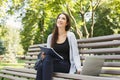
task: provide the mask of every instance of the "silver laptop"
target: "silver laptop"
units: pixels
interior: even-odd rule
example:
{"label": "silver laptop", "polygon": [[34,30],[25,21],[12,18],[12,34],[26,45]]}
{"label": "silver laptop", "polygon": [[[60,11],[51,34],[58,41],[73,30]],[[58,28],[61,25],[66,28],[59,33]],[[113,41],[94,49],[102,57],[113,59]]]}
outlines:
{"label": "silver laptop", "polygon": [[88,56],[84,59],[86,60],[84,61],[82,70],[81,74],[84,75],[98,76],[99,76],[100,73],[103,65],[104,63],[104,58],[100,58],[95,56]]}

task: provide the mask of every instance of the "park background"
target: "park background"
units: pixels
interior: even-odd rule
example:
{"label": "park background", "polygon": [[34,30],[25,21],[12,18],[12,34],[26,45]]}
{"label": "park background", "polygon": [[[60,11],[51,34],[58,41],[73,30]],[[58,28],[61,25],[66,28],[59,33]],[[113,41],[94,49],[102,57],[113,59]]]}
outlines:
{"label": "park background", "polygon": [[29,46],[33,44],[35,44],[46,43],[47,37],[52,31],[54,27],[55,21],[56,18],[59,13],[64,12],[68,13],[71,19],[72,24],[70,30],[74,32],[77,38],[77,39],[82,38],[94,37],[99,36],[114,34],[119,34],[120,32],[120,0],[0,0],[0,69],[1,69],[5,66],[19,67],[23,67],[24,63],[24,57],[26,54]]}

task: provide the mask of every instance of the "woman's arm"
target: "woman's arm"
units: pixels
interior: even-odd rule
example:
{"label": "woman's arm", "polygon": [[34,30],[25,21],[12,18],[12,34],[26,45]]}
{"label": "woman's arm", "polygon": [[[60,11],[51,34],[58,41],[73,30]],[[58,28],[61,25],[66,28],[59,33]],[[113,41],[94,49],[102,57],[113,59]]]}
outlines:
{"label": "woman's arm", "polygon": [[47,47],[50,48],[51,46],[51,42],[52,34],[50,34],[47,39]]}
{"label": "woman's arm", "polygon": [[77,69],[77,73],[80,73],[81,69],[81,65],[80,56],[79,54],[77,41],[75,35],[73,34],[75,33],[71,34],[71,40],[72,50],[74,62]]}

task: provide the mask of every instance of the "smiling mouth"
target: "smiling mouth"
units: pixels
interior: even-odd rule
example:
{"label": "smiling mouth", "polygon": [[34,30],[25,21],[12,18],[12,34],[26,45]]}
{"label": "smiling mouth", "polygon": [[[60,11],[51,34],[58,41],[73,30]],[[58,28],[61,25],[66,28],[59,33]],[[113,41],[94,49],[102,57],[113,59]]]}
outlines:
{"label": "smiling mouth", "polygon": [[61,22],[57,23],[61,25],[62,23]]}

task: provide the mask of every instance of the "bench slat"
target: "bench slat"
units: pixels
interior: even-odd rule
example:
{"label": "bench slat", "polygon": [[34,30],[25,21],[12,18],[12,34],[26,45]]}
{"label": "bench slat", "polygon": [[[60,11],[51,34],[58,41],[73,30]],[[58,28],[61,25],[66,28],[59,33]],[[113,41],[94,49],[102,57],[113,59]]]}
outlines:
{"label": "bench slat", "polygon": [[0,74],[1,79],[2,78],[5,78],[15,80],[27,80],[29,79],[21,78],[17,77],[4,74]]}
{"label": "bench slat", "polygon": [[101,73],[104,74],[109,74],[116,75],[120,75],[120,68],[119,70],[115,70],[114,68],[114,70],[108,69],[102,69]]}
{"label": "bench slat", "polygon": [[107,67],[120,67],[120,62],[104,62],[104,65],[102,66]]}
{"label": "bench slat", "polygon": [[80,50],[80,53],[83,54],[98,53],[120,53],[120,48],[101,48],[99,49],[92,49],[84,50]]}
{"label": "bench slat", "polygon": [[106,42],[102,42],[92,43],[82,44],[78,44],[78,47],[81,48],[97,48],[110,46],[119,46],[120,45],[120,41],[110,41]]}
{"label": "bench slat", "polygon": [[11,75],[22,76],[28,78],[33,78],[33,79],[37,76],[34,74],[30,74],[19,72],[11,71],[5,70],[1,70],[2,73],[11,74]]}
{"label": "bench slat", "polygon": [[35,64],[35,61],[25,61],[25,64]]}
{"label": "bench slat", "polygon": [[4,70],[12,71],[21,72],[33,74],[37,73],[35,72],[37,71],[33,69],[21,68],[17,68],[5,67]]}
{"label": "bench slat", "polygon": [[[104,62],[104,65],[102,66],[107,67],[120,67],[120,62]],[[24,63],[29,64],[35,64],[35,61],[27,61]]]}
{"label": "bench slat", "polygon": [[25,66],[26,68],[33,69],[34,65],[30,65],[26,64]]}
{"label": "bench slat", "polygon": [[29,47],[28,52],[40,52],[40,48],[30,48]]}
{"label": "bench slat", "polygon": [[37,55],[41,52],[27,52],[27,55]]}
{"label": "bench slat", "polygon": [[37,56],[31,56],[33,57],[27,56],[24,58],[27,60],[31,59],[29,60],[36,60],[37,58]]}
{"label": "bench slat", "polygon": [[[36,74],[36,71],[32,69],[25,69],[24,67],[22,70],[21,68],[9,68],[9,67],[3,68],[8,71],[4,71],[4,73],[3,74],[0,74],[0,77],[4,77],[4,78],[12,79],[12,80],[29,80],[24,78],[21,78],[21,77],[13,77],[13,76],[11,76],[11,75],[15,75],[15,76],[23,76],[23,75],[18,75],[20,73],[21,74],[21,72],[25,73],[29,75],[29,74],[32,74],[33,77],[32,78],[35,79],[35,77],[33,75],[35,75]],[[68,79],[63,79],[63,78],[56,78],[56,77],[53,77],[53,80],[68,80]],[[11,74],[11,75],[4,75],[5,72],[6,74]],[[17,72],[18,74],[16,74],[14,72]],[[9,72],[8,72],[9,71]],[[26,77],[26,76],[25,76]],[[28,76],[27,76],[28,77]]]}
{"label": "bench slat", "polygon": [[[120,60],[120,55],[94,55],[97,57],[104,58],[106,60]],[[79,56],[81,57],[81,60],[84,60],[85,58],[85,56]],[[88,55],[87,55],[86,56],[90,56]],[[92,54],[92,56],[93,56],[93,55]]]}
{"label": "bench slat", "polygon": [[119,80],[116,78],[111,78],[103,77],[89,76],[85,75],[73,74],[59,73],[55,73],[54,75],[55,77],[59,77],[71,79],[76,79],[89,80]]}
{"label": "bench slat", "polygon": [[83,43],[95,42],[107,41],[114,40],[120,40],[120,34],[117,34],[113,35],[108,35],[104,36],[94,37],[86,39],[82,39],[76,40],[80,43],[82,43],[85,42]]}
{"label": "bench slat", "polygon": [[30,45],[29,49],[30,48],[35,48],[41,46],[46,46],[46,44],[44,43],[42,44],[38,44]]}
{"label": "bench slat", "polygon": [[107,60],[120,60],[120,55],[101,55],[98,57],[105,58]]}

